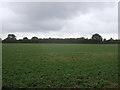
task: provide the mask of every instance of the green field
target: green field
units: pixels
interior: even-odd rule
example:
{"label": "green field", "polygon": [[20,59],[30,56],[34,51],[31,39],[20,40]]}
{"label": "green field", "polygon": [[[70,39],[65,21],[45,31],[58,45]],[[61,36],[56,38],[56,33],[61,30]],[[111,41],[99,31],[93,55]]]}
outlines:
{"label": "green field", "polygon": [[93,44],[3,44],[2,47],[2,63],[3,69],[2,73],[3,77],[3,87],[6,88],[57,88],[113,88],[118,87],[118,45],[111,45],[105,44],[107,45]]}

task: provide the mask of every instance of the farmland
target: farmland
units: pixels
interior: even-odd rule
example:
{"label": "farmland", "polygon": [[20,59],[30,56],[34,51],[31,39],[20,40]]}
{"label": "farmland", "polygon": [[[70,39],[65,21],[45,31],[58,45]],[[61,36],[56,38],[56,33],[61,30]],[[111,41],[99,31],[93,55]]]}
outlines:
{"label": "farmland", "polygon": [[118,49],[117,44],[65,44],[3,44],[2,47],[2,77],[3,81],[2,81],[4,89],[5,88],[114,88],[118,87]]}

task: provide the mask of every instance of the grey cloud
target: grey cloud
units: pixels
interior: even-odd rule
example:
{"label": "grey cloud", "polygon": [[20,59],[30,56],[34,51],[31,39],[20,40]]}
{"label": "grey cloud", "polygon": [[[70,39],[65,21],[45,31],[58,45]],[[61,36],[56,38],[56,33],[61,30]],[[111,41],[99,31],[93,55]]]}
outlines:
{"label": "grey cloud", "polygon": [[[107,11],[114,7],[115,3],[89,3],[91,2],[85,3],[51,3],[53,2],[49,3],[27,3],[23,2],[25,3],[4,3],[2,7],[5,11],[3,12],[8,15],[6,15],[4,16],[3,23],[3,33],[7,33],[24,32],[32,32],[30,33],[39,32],[51,32],[49,31],[58,32],[70,32],[72,35],[72,32],[78,32],[78,31],[79,30],[83,30],[79,32],[84,33],[91,32],[95,32],[95,29],[102,33],[104,33],[103,27],[105,29],[107,29],[103,26],[108,24],[105,23],[110,23],[111,25],[111,26],[113,25],[112,29],[107,28],[108,31],[109,29],[109,32],[113,32],[114,24],[116,23],[116,19],[114,19],[116,16],[116,11],[114,15],[107,16],[111,12],[107,12],[108,14],[106,14],[106,10]],[[93,19],[94,20],[90,19],[91,21],[84,19],[87,17],[80,18],[78,22],[76,18],[81,16],[88,15],[88,20],[91,16],[89,16],[90,13],[94,14],[95,12],[95,18],[93,17],[92,16]],[[95,21],[95,25],[100,24],[102,25],[100,29],[98,29],[99,26],[94,28],[94,23]],[[86,22],[83,21],[87,20],[86,21]],[[113,24],[111,24],[112,21]],[[76,23],[75,25],[73,24]],[[88,30],[89,28],[89,31],[86,30]],[[113,10],[115,9],[111,9]],[[73,19],[73,23],[72,21]],[[100,23],[98,22],[102,22]],[[101,29],[101,31],[99,30]],[[108,7],[108,10],[107,9]],[[101,15],[102,14],[104,15]],[[86,24],[83,24],[84,23]],[[89,27],[90,25],[90,28]]]}
{"label": "grey cloud", "polygon": [[4,6],[7,6],[15,12],[19,14],[25,14],[27,17],[26,16],[26,20],[28,16],[29,19],[41,20],[42,19],[55,18],[59,18],[64,19],[76,14],[77,14],[78,10],[79,11],[83,13],[88,12],[89,8],[105,9],[103,8],[108,7],[115,5],[112,3],[84,3],[80,2],[82,3],[10,3]]}

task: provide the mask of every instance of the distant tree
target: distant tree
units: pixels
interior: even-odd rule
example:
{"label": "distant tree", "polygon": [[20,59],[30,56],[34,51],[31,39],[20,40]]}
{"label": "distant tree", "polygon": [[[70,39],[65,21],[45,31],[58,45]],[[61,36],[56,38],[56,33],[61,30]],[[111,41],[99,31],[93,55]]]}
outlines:
{"label": "distant tree", "polygon": [[83,37],[81,37],[74,40],[78,40],[78,43],[86,43],[86,39]]}
{"label": "distant tree", "polygon": [[96,34],[92,35],[92,40],[90,40],[94,43],[101,43],[102,41],[102,36],[99,35],[99,34]]}
{"label": "distant tree", "polygon": [[87,37],[86,40],[89,40]]}
{"label": "distant tree", "polygon": [[109,44],[115,43],[115,40],[112,38],[111,38],[107,40],[107,43],[111,43]]}
{"label": "distant tree", "polygon": [[15,35],[13,34],[8,34],[7,38],[3,40],[3,42],[10,43],[15,43],[17,40]]}
{"label": "distant tree", "polygon": [[109,41],[113,41],[115,39],[111,38],[110,37]]}
{"label": "distant tree", "polygon": [[77,39],[81,40],[85,40],[85,38],[83,37]]}
{"label": "distant tree", "polygon": [[15,35],[13,34],[8,34],[7,38],[3,40],[0,38],[0,42],[1,41],[4,43],[77,43],[81,44],[79,43],[84,44],[94,44],[92,43],[96,44],[100,43],[101,45],[101,43],[108,44],[116,44],[120,43],[120,39],[115,39],[111,38],[108,40],[107,40],[104,38],[103,40],[102,36],[101,36],[98,34],[91,35],[93,36],[90,38],[90,39],[82,37],[78,38],[50,38],[52,37],[46,38],[40,38],[40,40],[37,36],[36,38],[35,36],[30,39],[29,39],[26,37],[25,37],[22,39],[17,40]]}
{"label": "distant tree", "polygon": [[49,39],[52,39],[50,36]]}
{"label": "distant tree", "polygon": [[24,37],[22,41],[24,43],[28,43],[29,41],[30,40],[26,37]]}
{"label": "distant tree", "polygon": [[32,43],[38,43],[39,41],[38,37],[32,37],[31,40]]}
{"label": "distant tree", "polygon": [[106,40],[104,37],[103,41],[105,42]]}
{"label": "distant tree", "polygon": [[102,37],[98,34],[94,34],[92,37],[92,40],[102,41]]}
{"label": "distant tree", "polygon": [[8,37],[5,39],[12,40],[16,40],[16,36],[13,34],[8,34]]}
{"label": "distant tree", "polygon": [[23,38],[24,41],[28,40],[30,40],[26,37]]}
{"label": "distant tree", "polygon": [[32,37],[31,40],[38,40],[38,37]]}
{"label": "distant tree", "polygon": [[105,37],[103,40],[104,45],[106,42],[107,44],[107,41]]}

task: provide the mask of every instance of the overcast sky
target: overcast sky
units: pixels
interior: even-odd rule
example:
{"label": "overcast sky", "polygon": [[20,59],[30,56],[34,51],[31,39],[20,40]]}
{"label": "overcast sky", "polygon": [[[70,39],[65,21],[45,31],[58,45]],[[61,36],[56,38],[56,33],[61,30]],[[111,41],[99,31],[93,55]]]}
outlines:
{"label": "overcast sky", "polygon": [[[9,33],[11,34],[12,33],[16,35],[18,40],[19,39],[25,37],[32,38],[30,37],[36,36],[40,38],[46,38],[50,37],[55,38],[77,38],[81,37],[90,38],[93,34],[98,33],[104,38],[108,39],[112,37],[115,39],[119,38],[118,37],[118,8],[116,3],[112,3],[104,2],[103,3],[97,2],[98,3],[92,2],[87,2],[67,3],[62,3],[56,2],[58,3],[49,2],[45,3],[39,2],[23,2],[17,3],[13,2],[11,3],[4,3],[0,4],[0,17],[2,20],[2,38],[6,38]],[[0,27],[1,29],[1,25]]]}

